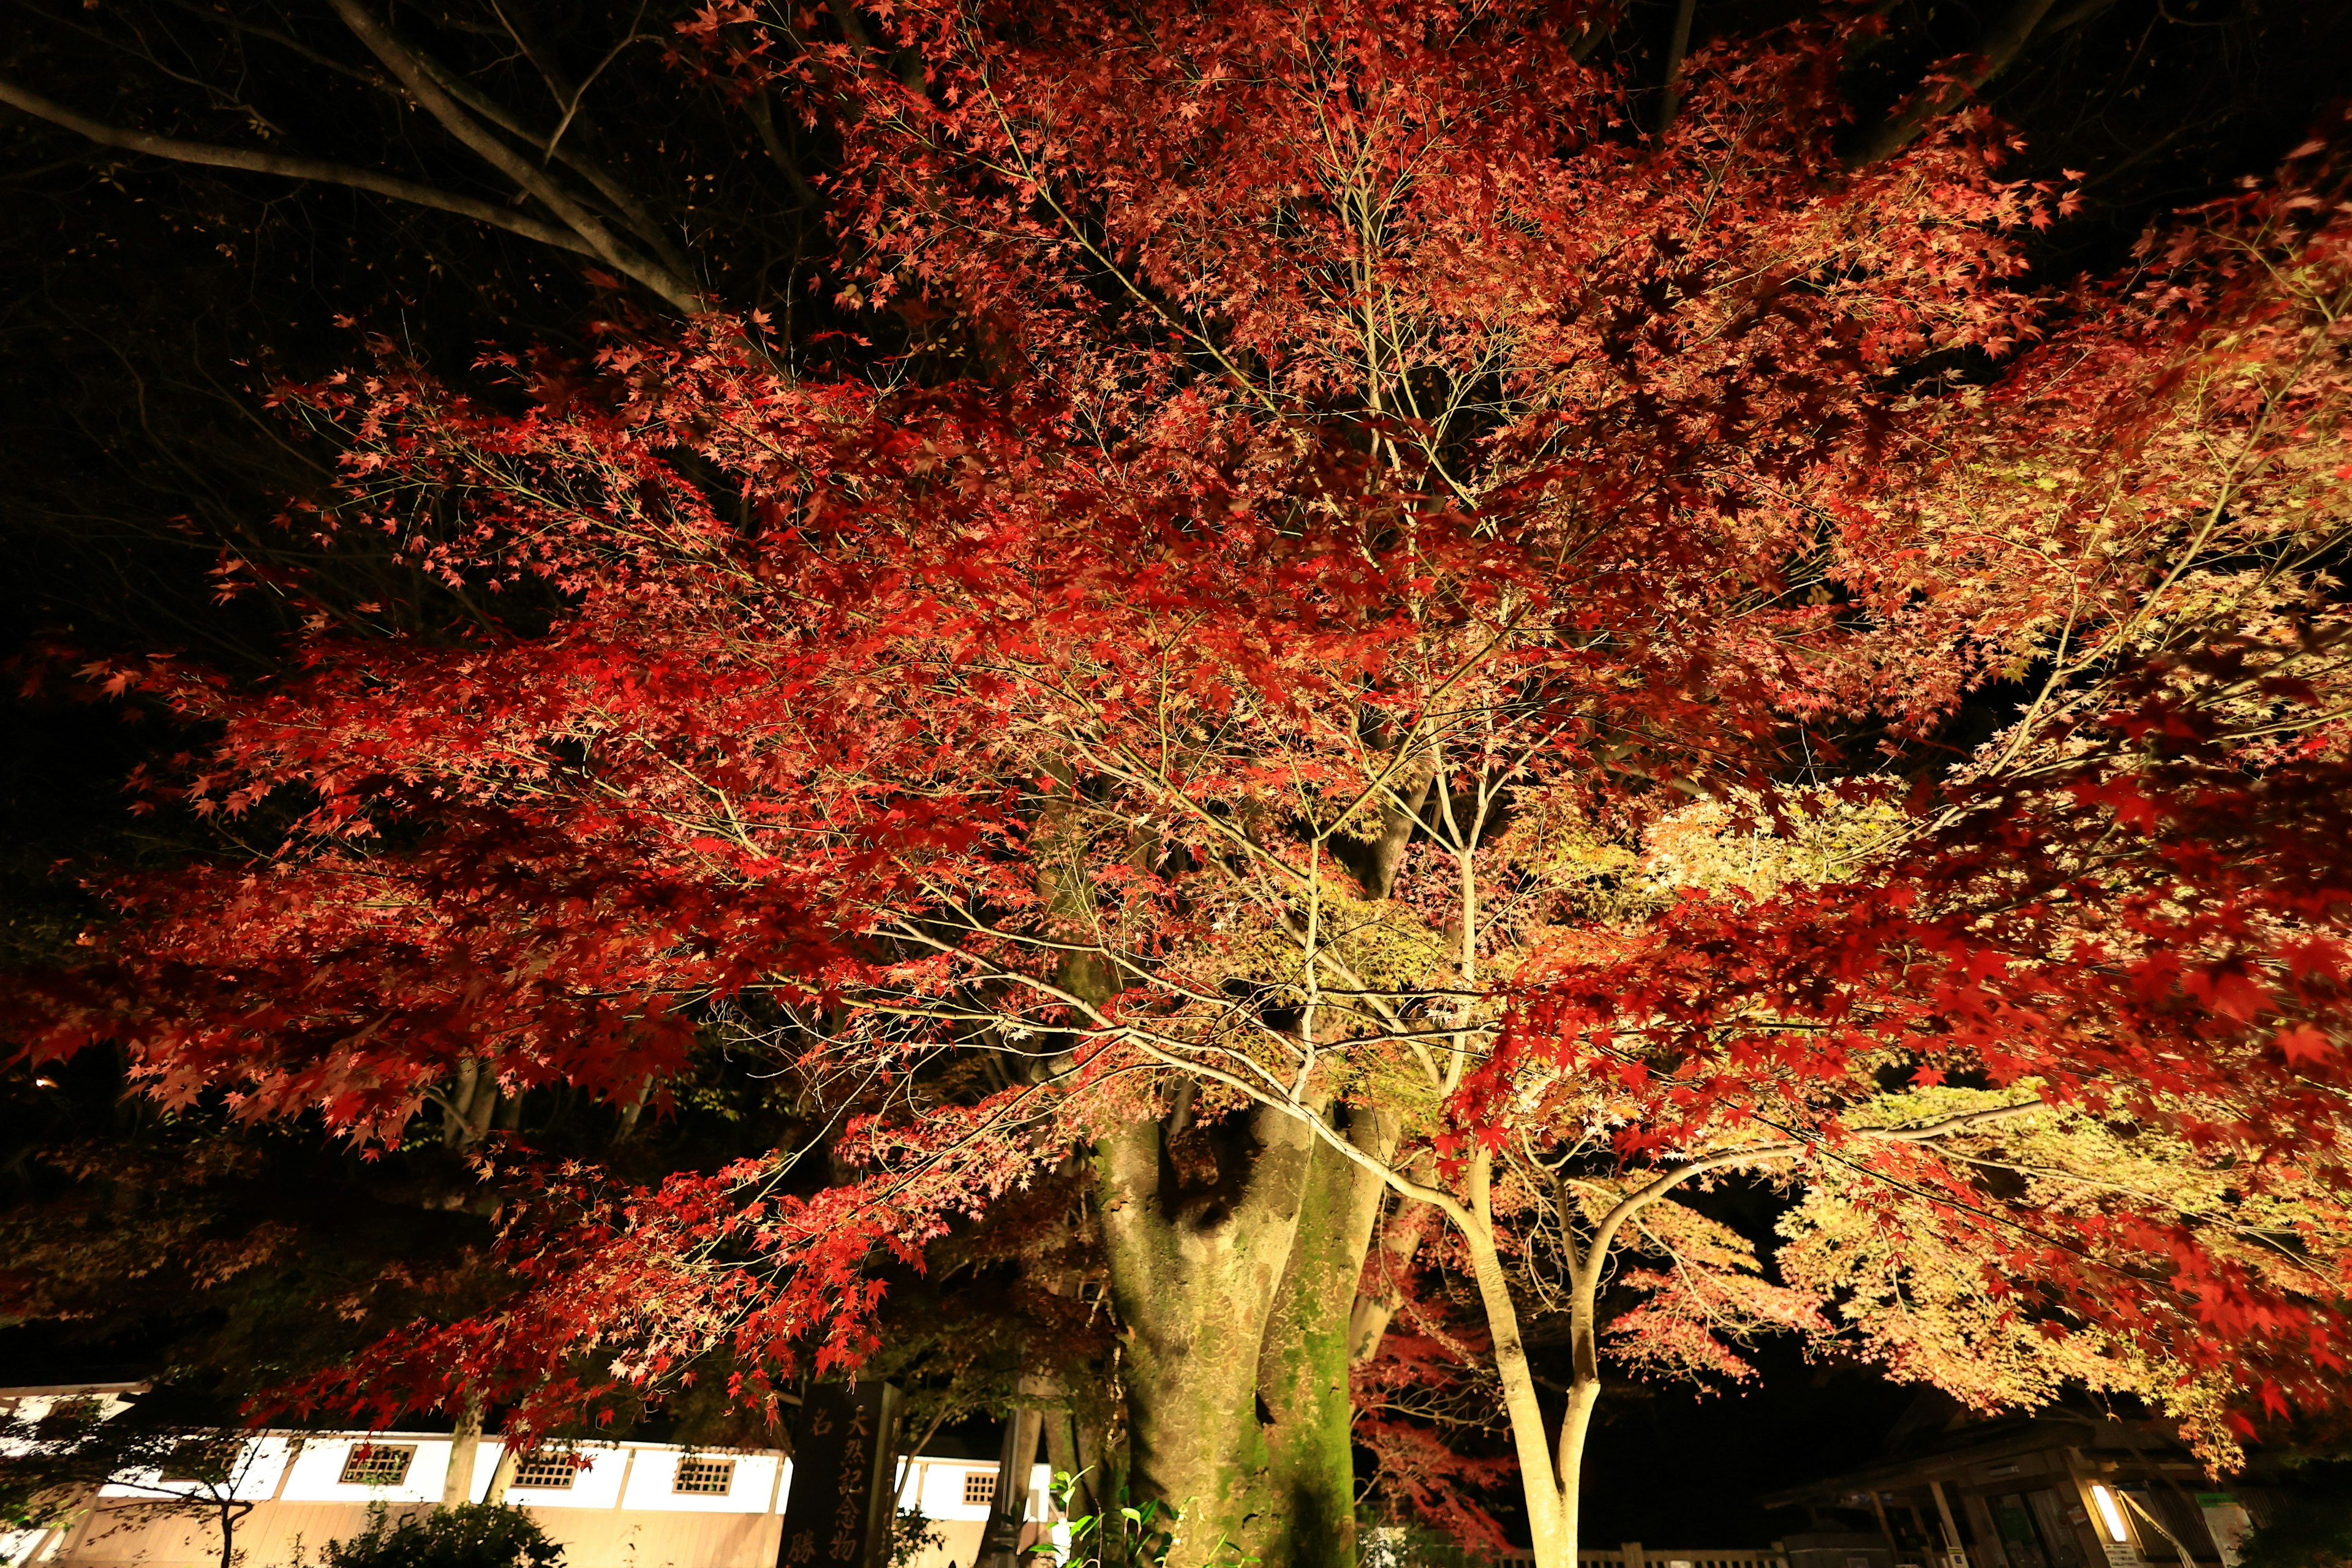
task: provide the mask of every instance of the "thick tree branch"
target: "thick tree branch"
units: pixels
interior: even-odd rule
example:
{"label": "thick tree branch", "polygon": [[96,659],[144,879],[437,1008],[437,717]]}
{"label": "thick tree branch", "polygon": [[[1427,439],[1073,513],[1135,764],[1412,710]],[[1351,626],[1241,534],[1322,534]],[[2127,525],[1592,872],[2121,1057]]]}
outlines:
{"label": "thick tree branch", "polygon": [[[1906,109],[1884,122],[1858,143],[1847,160],[1851,165],[1864,165],[1891,157],[1917,138],[1929,121],[1960,104],[1968,95],[2015,62],[2056,0],[2017,0],[1995,26],[1970,68],[1921,92]],[[2081,18],[2070,11],[2069,21]]]}
{"label": "thick tree branch", "polygon": [[1696,0],[1679,0],[1667,52],[1656,131],[1662,139],[1671,127],[1679,106],[1681,74],[1687,52],[1694,17]]}
{"label": "thick tree branch", "polygon": [[[589,157],[564,147],[553,152],[553,160],[574,171],[609,202],[634,235],[653,247],[664,264],[683,274],[688,268],[687,261],[667,243],[659,224],[635,194]],[[520,118],[428,56],[418,55],[419,63],[449,93],[475,114],[525,143],[542,146],[551,138],[533,132]]]}
{"label": "thick tree branch", "polygon": [[329,0],[340,18],[452,135],[540,202],[586,243],[600,258],[657,294],[681,311],[692,313],[704,308],[698,286],[668,267],[624,245],[596,215],[587,209],[541,168],[523,157],[462,108],[419,59],[357,0]]}
{"label": "thick tree branch", "polygon": [[0,101],[105,146],[186,163],[245,170],[354,188],[463,216],[576,254],[594,256],[598,253],[575,234],[492,204],[366,169],[328,161],[183,140],[116,127],[89,118],[1,79]]}

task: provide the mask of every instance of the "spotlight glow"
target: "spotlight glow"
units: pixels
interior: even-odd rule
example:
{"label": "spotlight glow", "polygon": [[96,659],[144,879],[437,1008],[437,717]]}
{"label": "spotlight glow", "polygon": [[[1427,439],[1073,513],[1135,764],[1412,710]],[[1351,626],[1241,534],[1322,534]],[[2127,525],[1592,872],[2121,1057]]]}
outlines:
{"label": "spotlight glow", "polygon": [[2116,1543],[2126,1542],[2129,1538],[2127,1526],[2116,1495],[2105,1485],[2095,1484],[2091,1489],[2094,1501],[2110,1539]]}

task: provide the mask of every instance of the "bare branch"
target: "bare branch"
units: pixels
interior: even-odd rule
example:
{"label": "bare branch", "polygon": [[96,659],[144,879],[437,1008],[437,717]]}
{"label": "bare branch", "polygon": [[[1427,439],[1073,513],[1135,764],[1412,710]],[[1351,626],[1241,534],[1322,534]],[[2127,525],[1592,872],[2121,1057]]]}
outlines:
{"label": "bare branch", "polygon": [[646,7],[645,0],[641,0],[627,34],[613,47],[571,94],[557,126],[547,139],[541,156],[542,166],[554,156],[558,143],[579,113],[590,88],[630,44],[651,37],[636,31]]}
{"label": "bare branch", "polygon": [[681,311],[692,313],[704,308],[697,286],[668,267],[624,245],[604,223],[541,168],[516,152],[457,102],[414,54],[356,0],[330,0],[339,17],[452,135],[538,200],[586,243],[594,255],[657,294]]}
{"label": "bare branch", "polygon": [[347,64],[312,47],[286,32],[249,22],[226,13],[198,5],[192,0],[168,0],[175,7],[202,18],[208,23],[277,44],[327,69],[353,78],[375,88],[390,85],[380,72]]}
{"label": "bare branch", "polygon": [[[554,160],[572,169],[609,201],[635,235],[655,247],[664,262],[681,274],[688,268],[685,261],[667,243],[660,226],[635,194],[587,156],[564,147],[554,153]],[[418,62],[453,97],[478,116],[520,141],[534,146],[551,140],[529,128],[520,118],[430,56],[418,55]]]}
{"label": "bare branch", "polygon": [[1,79],[0,101],[105,146],[186,163],[238,169],[355,188],[464,216],[578,255],[598,254],[576,234],[516,213],[503,206],[359,167],[327,161],[183,140],[121,128],[94,121]]}

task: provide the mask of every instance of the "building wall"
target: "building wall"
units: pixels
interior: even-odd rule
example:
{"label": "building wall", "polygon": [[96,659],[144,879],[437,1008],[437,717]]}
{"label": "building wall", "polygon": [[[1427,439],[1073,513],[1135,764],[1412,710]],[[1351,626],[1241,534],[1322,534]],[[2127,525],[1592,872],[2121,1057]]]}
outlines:
{"label": "building wall", "polygon": [[[145,1391],[147,1384],[132,1382],[109,1382],[0,1389],[0,1416],[28,1424],[39,1422],[64,1402],[89,1400],[94,1402],[99,1418],[110,1419],[129,1409],[131,1397]],[[14,1568],[51,1560],[71,1533],[69,1529],[0,1530],[0,1568]],[[0,1442],[0,1452],[23,1453],[31,1446],[19,1438]]]}
{"label": "building wall", "polygon": [[[726,1494],[677,1493],[673,1488],[679,1462],[694,1451],[667,1444],[583,1445],[580,1468],[570,1488],[510,1488],[506,1500],[525,1507],[565,1552],[565,1568],[774,1568],[793,1466],[777,1453],[703,1451],[698,1457],[733,1461]],[[244,1568],[290,1568],[305,1560],[315,1564],[323,1543],[363,1531],[371,1505],[419,1512],[439,1503],[453,1447],[446,1434],[268,1433],[248,1439],[231,1494],[254,1505],[236,1531]],[[184,1490],[151,1473],[126,1473],[99,1491],[91,1513],[69,1533],[16,1543],[18,1553],[0,1560],[16,1568],[218,1568],[218,1528],[209,1516],[159,1508]],[[922,1554],[916,1568],[971,1568],[990,1510],[986,1501],[966,1502],[968,1478],[995,1476],[993,1462],[925,1457],[909,1463],[898,1491],[900,1508],[919,1507],[945,1539],[943,1546]],[[341,1480],[345,1464],[358,1447],[414,1449],[404,1476],[394,1485],[362,1485]],[[502,1450],[498,1439],[484,1439],[477,1451],[471,1492],[485,1500]],[[1048,1468],[1034,1470],[1026,1543],[1046,1531]]]}
{"label": "building wall", "polygon": [[[648,1513],[629,1510],[532,1509],[541,1525],[564,1548],[566,1568],[772,1568],[778,1551],[780,1521],[774,1514]],[[137,1502],[117,1498],[105,1500],[60,1562],[68,1568],[217,1568],[221,1537],[211,1521],[194,1517],[159,1517]],[[237,1531],[235,1542],[249,1568],[317,1561],[324,1542],[358,1534],[368,1524],[368,1504],[343,1502],[261,1502]]]}

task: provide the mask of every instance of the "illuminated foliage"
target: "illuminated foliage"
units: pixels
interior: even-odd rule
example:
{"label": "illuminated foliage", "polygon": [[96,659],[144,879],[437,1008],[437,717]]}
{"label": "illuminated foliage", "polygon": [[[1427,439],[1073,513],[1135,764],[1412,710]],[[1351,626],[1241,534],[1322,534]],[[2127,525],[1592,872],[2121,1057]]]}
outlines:
{"label": "illuminated foliage", "polygon": [[[542,1170],[504,1231],[520,1289],[495,1310],[394,1339],[329,1392],[395,1406],[484,1388],[543,1421],[614,1384],[658,1390],[724,1346],[748,1402],[870,1352],[880,1276],[1073,1155],[1092,1161],[1138,1493],[1185,1506],[1179,1554],[1345,1540],[1347,1312],[1383,1203],[1429,1205],[1479,1300],[1541,1563],[1574,1562],[1576,1477],[1606,1346],[1649,1368],[1738,1376],[1755,1332],[1841,1333],[1980,1403],[2035,1401],[2071,1378],[2158,1399],[2226,1458],[2231,1422],[2333,1400],[2345,1342],[2343,1180],[2347,626],[2330,567],[2345,532],[2352,219],[2316,143],[2267,189],[2188,219],[2128,276],[2054,297],[2023,285],[2015,236],[2062,213],[2065,193],[2004,181],[1990,120],[1960,110],[1895,159],[1851,169],[1836,157],[1838,26],[1694,56],[1663,133],[1633,131],[1628,86],[1546,7],[1274,6],[1237,0],[1142,22],[1121,9],[900,5],[886,20],[916,78],[849,44],[809,55],[852,100],[834,210],[857,257],[831,281],[845,302],[932,311],[972,342],[984,375],[886,387],[793,362],[760,320],[702,315],[671,337],[610,333],[591,363],[498,354],[468,394],[398,358],[284,399],[344,450],[345,500],[299,522],[321,542],[380,534],[480,617],[444,642],[394,634],[361,604],[310,626],[298,674],[250,689],[162,660],[98,672],[219,728],[191,788],[203,810],[292,824],[253,865],[121,887],[137,934],[48,998],[48,1051],[121,1039],[152,1089],[390,1137],[462,1074],[642,1101],[728,1009],[760,1009],[810,1070],[866,1095],[826,1152],[853,1179],[805,1184],[793,1150],[636,1189],[583,1165]],[[1733,1173],[1795,1194],[1787,1279],[1675,1193]],[[1539,1405],[1520,1319],[1549,1306],[1575,1342],[1566,1419]],[[1920,761],[1966,702],[2000,708],[2000,732],[1955,769]]]}

